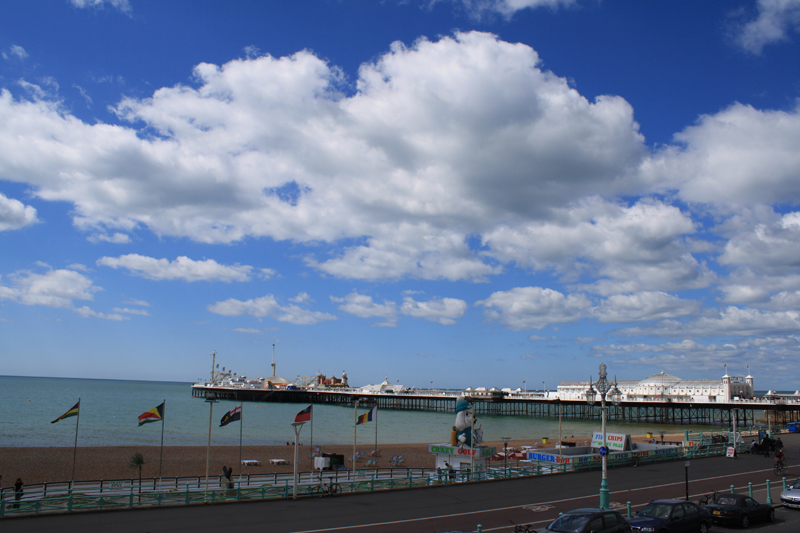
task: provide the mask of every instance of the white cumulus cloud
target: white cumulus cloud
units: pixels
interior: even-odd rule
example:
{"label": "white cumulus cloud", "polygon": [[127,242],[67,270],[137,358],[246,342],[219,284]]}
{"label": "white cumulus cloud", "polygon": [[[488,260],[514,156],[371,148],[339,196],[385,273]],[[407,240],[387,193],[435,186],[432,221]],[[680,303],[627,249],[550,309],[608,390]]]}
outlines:
{"label": "white cumulus cloud", "polygon": [[113,268],[124,268],[139,276],[154,280],[174,280],[178,279],[190,282],[201,281],[222,281],[226,282],[239,281],[249,281],[252,266],[237,265],[229,266],[220,264],[213,260],[206,260],[196,261],[184,256],[180,256],[173,261],[164,258],[160,259],[134,254],[128,254],[116,258],[110,257],[101,257],[96,264]]}
{"label": "white cumulus cloud", "polygon": [[800,0],[757,0],[757,14],[756,18],[745,23],[737,29],[736,40],[738,44],[746,50],[755,54],[760,54],[766,45],[789,40],[789,33],[800,31]]}
{"label": "white cumulus cloud", "polygon": [[298,242],[357,242],[323,258],[308,256],[308,264],[333,275],[361,279],[415,278],[483,281],[504,269],[468,245],[468,237],[491,232],[500,225],[514,227],[531,221],[551,219],[557,211],[591,195],[636,194],[642,190],[639,168],[648,156],[630,105],[618,96],[602,96],[589,102],[560,77],[541,69],[538,54],[527,45],[504,42],[491,34],[472,32],[405,45],[397,43],[373,62],[361,65],[354,95],[345,96],[339,89],[344,81],[340,70],[306,51],[282,58],[264,56],[231,61],[223,65],[199,64],[195,69],[195,85],[160,88],[148,99],[125,98],[115,110],[130,126],[83,122],[40,94],[34,101],[15,100],[7,90],[0,94],[0,176],[31,184],[40,198],[74,204],[74,224],[99,240],[123,241],[118,235],[144,227],[156,233],[218,244],[256,236]]}
{"label": "white cumulus cloud", "polygon": [[15,199],[7,197],[0,192],[0,231],[4,231],[20,229],[26,226],[39,222],[36,209],[30,206],[26,206],[21,202]]}
{"label": "white cumulus cloud", "polygon": [[294,304],[286,306],[281,306],[273,295],[269,294],[263,297],[243,301],[231,298],[208,306],[208,310],[213,313],[225,316],[251,315],[257,318],[270,317],[279,321],[299,325],[312,325],[322,321],[336,320],[336,316],[326,313],[311,311]]}
{"label": "white cumulus cloud", "polygon": [[548,288],[534,287],[520,287],[505,291],[498,291],[493,293],[485,300],[477,301],[475,305],[486,307],[484,314],[487,319],[499,322],[512,330],[541,329],[549,325],[576,321],[591,314],[592,310],[592,303],[584,294],[565,295],[560,292]]}
{"label": "white cumulus cloud", "polygon": [[463,300],[452,298],[433,299],[426,301],[417,301],[410,297],[405,297],[400,308],[400,313],[417,318],[422,318],[426,320],[438,322],[444,325],[452,325],[456,323],[455,319],[462,317],[466,311],[467,307],[467,303]]}
{"label": "white cumulus cloud", "polygon": [[0,300],[7,300],[26,305],[39,305],[49,307],[70,309],[85,317],[99,318],[119,321],[127,318],[118,313],[107,314],[95,311],[84,305],[80,307],[74,306],[74,301],[92,301],[95,293],[103,289],[95,286],[91,280],[77,271],[64,269],[56,269],[40,274],[28,271],[18,272],[8,276],[9,284],[0,284]]}

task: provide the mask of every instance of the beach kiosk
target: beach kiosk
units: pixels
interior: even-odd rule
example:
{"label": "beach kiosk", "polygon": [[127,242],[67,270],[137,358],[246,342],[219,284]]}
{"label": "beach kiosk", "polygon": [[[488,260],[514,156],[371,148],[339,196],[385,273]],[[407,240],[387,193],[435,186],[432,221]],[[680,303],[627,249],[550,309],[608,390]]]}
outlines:
{"label": "beach kiosk", "polygon": [[496,447],[490,446],[479,446],[472,448],[460,446],[453,446],[449,443],[443,443],[439,444],[430,444],[427,450],[435,456],[435,467],[438,469],[449,470],[451,466],[455,470],[468,469],[474,464],[476,471],[484,470],[487,459],[496,454]]}
{"label": "beach kiosk", "polygon": [[450,443],[429,444],[428,451],[434,455],[436,468],[447,472],[455,470],[465,471],[471,471],[472,467],[478,472],[484,469],[487,459],[493,456],[496,452],[496,447],[481,446],[483,435],[482,429],[475,428],[476,419],[473,414],[472,406],[464,395],[459,395],[456,400],[456,421],[450,432]]}

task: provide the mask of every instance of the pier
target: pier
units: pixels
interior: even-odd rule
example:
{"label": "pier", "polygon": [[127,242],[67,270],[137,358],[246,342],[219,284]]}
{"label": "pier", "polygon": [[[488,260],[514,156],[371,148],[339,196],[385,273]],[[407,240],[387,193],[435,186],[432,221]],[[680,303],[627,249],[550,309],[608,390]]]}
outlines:
{"label": "pier", "polygon": [[[410,390],[399,393],[369,392],[353,388],[325,389],[274,389],[239,387],[229,387],[200,383],[192,386],[192,397],[205,398],[207,393],[213,393],[217,399],[253,402],[303,403],[352,406],[356,399],[365,405],[386,409],[455,413],[456,396],[462,394],[468,397],[476,415],[521,416],[536,418],[557,418],[601,421],[601,411],[598,405],[591,406],[581,400],[562,400],[536,392],[525,393],[496,391],[477,392],[463,392],[444,390]],[[622,400],[618,406],[608,406],[608,420],[618,422],[649,423],[681,425],[713,425],[731,427],[735,416],[738,428],[757,424],[780,425],[800,421],[800,399],[771,398],[728,401],[696,401]]]}

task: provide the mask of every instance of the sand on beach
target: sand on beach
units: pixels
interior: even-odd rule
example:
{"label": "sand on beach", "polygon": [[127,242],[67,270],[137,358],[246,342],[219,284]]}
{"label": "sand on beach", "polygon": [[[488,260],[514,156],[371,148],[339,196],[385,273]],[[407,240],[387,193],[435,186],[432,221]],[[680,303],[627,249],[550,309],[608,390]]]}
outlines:
{"label": "sand on beach", "polygon": [[[9,487],[18,476],[27,484],[35,484],[71,480],[74,448],[70,447],[2,447],[0,451],[0,473],[3,477],[2,486]],[[146,460],[142,470],[142,478],[158,478],[161,449],[157,446],[127,446],[123,447],[78,447],[75,456],[75,480],[88,480],[138,479],[138,469],[128,467],[135,452],[141,452]],[[221,476],[223,466],[232,467],[234,475],[243,474],[288,473],[293,472],[294,446],[242,446],[241,457],[245,460],[260,460],[261,466],[239,466],[240,450],[238,446],[214,446],[210,448],[209,476]],[[200,446],[164,446],[161,464],[161,478],[205,476],[207,448]],[[404,455],[403,468],[434,468],[434,456],[428,452],[428,444],[387,444],[380,446],[377,468],[391,467],[390,459],[396,455]],[[320,445],[321,451],[345,456],[345,465],[349,470],[353,447],[349,445]],[[299,451],[299,471],[312,471],[312,446],[300,446]],[[537,439],[523,440],[509,440],[509,449],[517,450],[523,445],[532,446],[542,441]],[[356,449],[366,455],[357,465],[358,469],[370,468],[363,465],[375,446],[360,446]],[[503,451],[503,441],[494,441],[483,443]],[[289,465],[272,465],[269,459],[286,459]],[[682,440],[682,434],[664,436],[667,441]],[[565,438],[565,442],[580,442],[589,436]],[[632,440],[641,442],[647,440],[645,436],[635,436]]]}

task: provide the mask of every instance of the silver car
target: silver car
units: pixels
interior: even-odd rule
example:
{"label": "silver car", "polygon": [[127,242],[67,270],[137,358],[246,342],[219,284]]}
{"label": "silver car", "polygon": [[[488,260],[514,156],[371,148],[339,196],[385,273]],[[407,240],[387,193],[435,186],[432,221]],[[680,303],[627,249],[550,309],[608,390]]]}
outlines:
{"label": "silver car", "polygon": [[789,484],[786,489],[781,493],[780,498],[783,505],[790,508],[800,509],[800,477]]}

